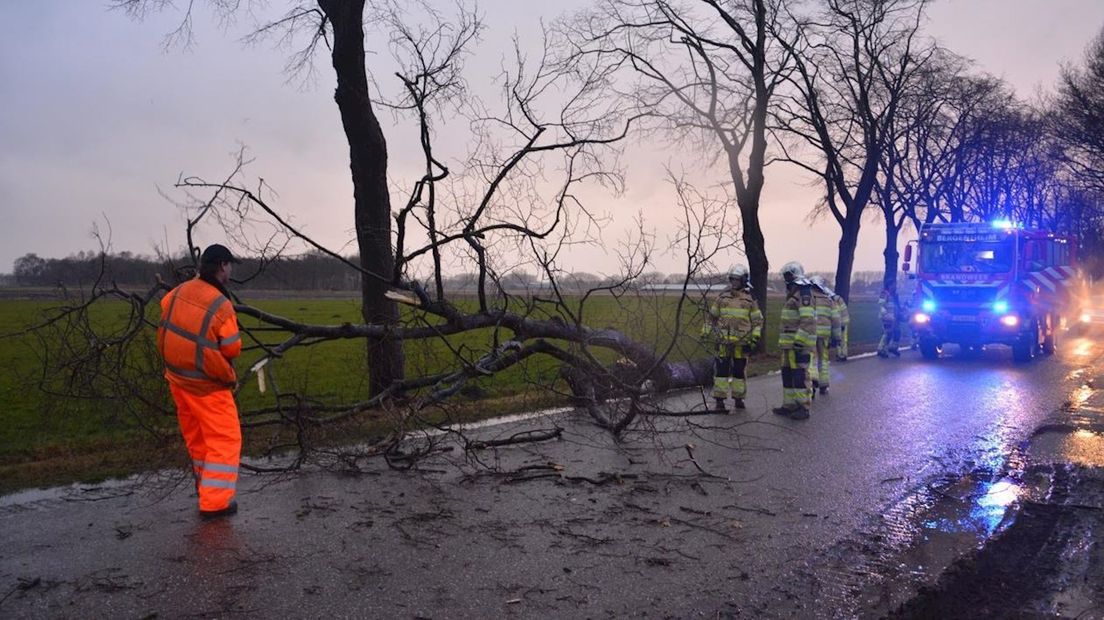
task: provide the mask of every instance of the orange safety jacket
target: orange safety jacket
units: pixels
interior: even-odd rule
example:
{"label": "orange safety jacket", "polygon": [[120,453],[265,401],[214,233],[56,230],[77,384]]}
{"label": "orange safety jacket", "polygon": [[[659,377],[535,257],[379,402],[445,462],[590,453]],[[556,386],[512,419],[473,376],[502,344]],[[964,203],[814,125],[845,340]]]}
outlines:
{"label": "orange safety jacket", "polygon": [[162,317],[159,327],[157,344],[165,364],[165,377],[170,383],[194,393],[205,394],[215,391],[233,388],[236,383],[236,375],[230,361],[240,354],[242,345],[236,316],[232,304],[218,288],[196,277],[178,286],[161,299]]}

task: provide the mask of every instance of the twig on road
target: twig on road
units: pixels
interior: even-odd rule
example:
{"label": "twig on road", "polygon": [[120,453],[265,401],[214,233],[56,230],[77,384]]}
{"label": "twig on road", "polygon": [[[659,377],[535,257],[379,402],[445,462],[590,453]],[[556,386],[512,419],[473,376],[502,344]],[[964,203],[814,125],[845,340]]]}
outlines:
{"label": "twig on road", "polygon": [[559,438],[562,436],[563,429],[559,427],[552,429],[546,429],[528,430],[516,433],[504,439],[480,440],[475,440],[468,442],[465,448],[467,450],[479,450],[494,447],[536,442]]}
{"label": "twig on road", "polygon": [[685,449],[689,457],[689,460],[700,473],[708,477],[723,480],[728,480],[725,477],[713,474],[704,470],[696,460],[693,451],[694,445],[690,443],[685,444]]}

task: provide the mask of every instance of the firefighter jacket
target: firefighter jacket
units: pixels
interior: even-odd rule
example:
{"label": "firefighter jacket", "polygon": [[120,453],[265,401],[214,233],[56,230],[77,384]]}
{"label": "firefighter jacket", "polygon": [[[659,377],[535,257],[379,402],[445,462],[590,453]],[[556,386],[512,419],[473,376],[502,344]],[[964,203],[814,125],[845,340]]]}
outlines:
{"label": "firefighter jacket", "polygon": [[165,377],[171,384],[200,395],[231,388],[236,384],[236,376],[231,361],[241,353],[241,340],[236,316],[232,304],[218,287],[196,277],[176,287],[161,299],[162,316],[158,331],[157,345],[165,364]]}
{"label": "firefighter jacket", "polygon": [[897,322],[901,314],[901,310],[899,302],[895,294],[887,291],[883,290],[879,297],[879,318],[884,323],[893,323]]}
{"label": "firefighter jacket", "polygon": [[837,308],[840,320],[841,328],[846,329],[849,325],[849,313],[847,305],[843,298],[838,295],[832,295],[832,298]]}
{"label": "firefighter jacket", "polygon": [[838,307],[827,292],[814,285],[812,291],[816,320],[816,337],[827,340],[832,339],[839,340],[841,333],[841,319]]}
{"label": "firefighter jacket", "polygon": [[816,330],[817,326],[814,302],[811,285],[799,285],[788,292],[782,308],[780,324],[779,349],[788,349],[801,348],[812,349],[816,343]]}
{"label": "firefighter jacket", "polygon": [[729,343],[737,345],[754,345],[760,339],[764,322],[762,314],[754,298],[747,289],[725,291],[710,306],[705,329],[719,343]]}

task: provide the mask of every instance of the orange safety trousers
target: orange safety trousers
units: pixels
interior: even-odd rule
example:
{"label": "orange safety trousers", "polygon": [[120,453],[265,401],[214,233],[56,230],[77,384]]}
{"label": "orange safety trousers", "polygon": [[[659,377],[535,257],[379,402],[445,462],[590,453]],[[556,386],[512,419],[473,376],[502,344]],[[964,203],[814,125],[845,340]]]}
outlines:
{"label": "orange safety trousers", "polygon": [[199,510],[204,511],[215,511],[225,509],[235,496],[241,448],[241,429],[236,406],[231,390],[217,390],[207,394],[198,394],[188,391],[170,383],[169,387],[177,408],[177,415],[181,431],[192,460],[199,498]]}

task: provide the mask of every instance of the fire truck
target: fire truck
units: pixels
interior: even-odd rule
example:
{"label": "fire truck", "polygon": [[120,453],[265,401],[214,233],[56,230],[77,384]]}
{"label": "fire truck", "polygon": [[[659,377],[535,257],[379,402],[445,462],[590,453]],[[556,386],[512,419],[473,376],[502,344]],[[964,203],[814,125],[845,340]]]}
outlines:
{"label": "fire truck", "polygon": [[1016,362],[1028,362],[1038,354],[1051,355],[1054,351],[1063,317],[1073,310],[1081,279],[1076,264],[1076,244],[1073,236],[1042,230],[1021,228],[1008,220],[989,223],[935,223],[922,226],[918,239],[906,246],[903,270],[909,274],[914,246],[917,251],[915,272],[908,277],[916,281],[909,320],[923,357],[933,360],[941,355],[945,344],[954,342],[967,354],[979,352],[984,345],[994,343],[1011,346]]}

